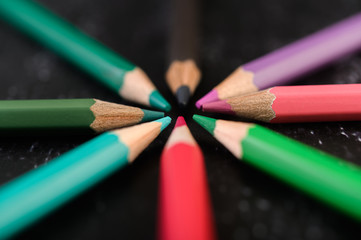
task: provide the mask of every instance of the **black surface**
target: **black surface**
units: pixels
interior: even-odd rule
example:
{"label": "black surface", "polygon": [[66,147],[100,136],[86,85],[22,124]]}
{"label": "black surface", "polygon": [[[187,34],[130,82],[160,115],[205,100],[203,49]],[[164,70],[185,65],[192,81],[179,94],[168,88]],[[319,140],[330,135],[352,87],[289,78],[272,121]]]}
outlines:
{"label": "black surface", "polygon": [[[182,111],[178,109],[175,99],[164,82],[165,63],[169,20],[169,4],[167,0],[145,1],[56,0],[41,0],[46,4],[82,29],[103,42],[143,68],[174,107],[169,116],[175,117],[184,113],[191,130],[204,152],[219,239],[307,239],[311,240],[361,239],[360,224],[332,210],[234,158],[230,153],[190,119],[191,115],[197,112],[193,103],[239,65],[361,10],[361,1],[349,0],[328,0],[230,1],[207,0],[203,5],[202,41],[203,79],[189,107]],[[17,236],[15,239],[153,239],[155,235],[157,201],[159,156],[174,123],[141,154],[134,164],[119,172]],[[0,99],[73,98],[92,97],[120,103],[125,103],[114,94],[94,82],[87,76],[4,23],[0,21]],[[62,136],[58,137],[0,138],[0,183],[3,184],[25,172],[48,162],[53,158],[91,138],[87,137]],[[361,165],[361,124],[357,122],[339,123],[295,124],[278,124],[269,127],[288,136],[352,162]],[[361,83],[361,55],[357,54],[300,80],[297,84],[348,83]]]}

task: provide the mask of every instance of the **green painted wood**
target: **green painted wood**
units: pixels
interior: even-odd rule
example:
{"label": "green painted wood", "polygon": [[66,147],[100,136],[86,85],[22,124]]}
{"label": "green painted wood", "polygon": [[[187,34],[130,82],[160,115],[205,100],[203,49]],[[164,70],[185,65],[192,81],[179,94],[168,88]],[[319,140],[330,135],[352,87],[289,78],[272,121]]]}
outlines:
{"label": "green painted wood", "polygon": [[129,62],[115,53],[111,50],[95,40],[80,31],[72,25],[54,14],[34,1],[28,0],[0,0],[0,15],[9,22],[17,27],[35,39],[59,54],[66,59],[93,76],[99,81],[117,93],[122,86],[125,74],[135,68],[135,65]]}
{"label": "green painted wood", "polygon": [[0,101],[0,132],[8,132],[10,133],[14,131],[20,132],[29,131],[51,131],[55,129],[58,131],[60,130],[73,131],[85,131],[94,132],[89,126],[95,119],[94,113],[89,108],[95,103],[95,99],[56,99],[52,100],[8,100]]}
{"label": "green painted wood", "polygon": [[9,183],[0,189],[0,239],[9,237],[26,226],[32,223],[81,193],[120,168],[128,164],[128,147],[119,141],[118,137],[111,133],[105,133],[90,141],[36,169],[31,171]]}
{"label": "green painted wood", "polygon": [[249,129],[248,136],[240,143],[244,153],[243,160],[266,172],[303,191],[361,221],[361,170],[356,166],[337,158],[307,146],[263,127],[256,125]]}

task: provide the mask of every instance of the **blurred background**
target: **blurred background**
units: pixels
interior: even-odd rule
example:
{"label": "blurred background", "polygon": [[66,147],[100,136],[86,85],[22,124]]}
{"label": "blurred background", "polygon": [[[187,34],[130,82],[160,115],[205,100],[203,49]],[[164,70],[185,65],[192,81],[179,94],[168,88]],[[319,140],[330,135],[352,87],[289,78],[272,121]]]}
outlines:
{"label": "blurred background", "polygon": [[[41,2],[89,34],[107,45],[145,70],[161,92],[173,105],[170,117],[184,115],[194,136],[204,152],[211,195],[219,239],[278,239],[301,240],[361,239],[360,224],[251,167],[237,160],[212,137],[191,120],[192,114],[199,113],[194,106],[194,102],[206,93],[238,66],[344,18],[361,11],[361,0],[313,0],[239,1],[235,0],[219,1],[213,0],[203,1],[201,51],[203,78],[188,108],[182,110],[177,107],[175,99],[165,83],[164,74],[167,67],[166,63],[170,13],[170,1],[162,0],[110,0],[106,1],[96,0],[41,0]],[[154,239],[156,234],[158,179],[160,154],[174,123],[138,157],[134,164],[120,171],[20,234],[14,239]],[[131,104],[122,100],[115,94],[99,85],[88,76],[0,20],[0,99],[86,98],[91,97],[119,103]],[[29,170],[34,169],[91,138],[91,136],[21,136],[17,137],[0,137],[0,184],[4,184]],[[281,133],[361,166],[361,124],[357,122],[320,123],[264,125]],[[299,80],[296,84],[320,84],[361,83],[361,54],[357,54]],[[231,118],[218,115],[207,114],[212,117]]]}

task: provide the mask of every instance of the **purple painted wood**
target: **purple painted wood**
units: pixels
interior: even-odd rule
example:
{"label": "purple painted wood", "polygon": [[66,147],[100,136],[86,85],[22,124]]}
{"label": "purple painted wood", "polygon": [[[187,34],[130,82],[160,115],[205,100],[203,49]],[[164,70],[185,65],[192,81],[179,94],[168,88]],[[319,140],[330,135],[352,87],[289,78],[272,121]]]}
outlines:
{"label": "purple painted wood", "polygon": [[254,83],[260,90],[278,85],[282,85],[319,68],[361,49],[361,13],[360,13],[335,24],[297,41],[250,62],[244,65],[243,68],[254,73]]}

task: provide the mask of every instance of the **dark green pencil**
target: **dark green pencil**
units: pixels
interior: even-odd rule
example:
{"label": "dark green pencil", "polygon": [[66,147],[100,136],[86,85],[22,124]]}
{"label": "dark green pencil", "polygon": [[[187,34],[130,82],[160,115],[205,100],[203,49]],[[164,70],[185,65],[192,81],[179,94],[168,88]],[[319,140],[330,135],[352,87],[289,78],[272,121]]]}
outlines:
{"label": "dark green pencil", "polygon": [[34,1],[28,0],[0,0],[0,16],[5,20],[24,32],[78,67],[94,77],[94,78],[118,94],[125,99],[166,111],[169,111],[171,107],[168,102],[164,99],[145,73],[141,69],[120,56],[105,46],[85,34],[69,23]]}
{"label": "dark green pencil", "polygon": [[146,121],[158,119],[163,117],[165,113],[154,111],[144,110],[139,108],[107,102],[95,99],[56,99],[52,100],[6,100],[0,101],[0,133],[24,132],[64,132],[99,133],[112,129],[131,125]]}

